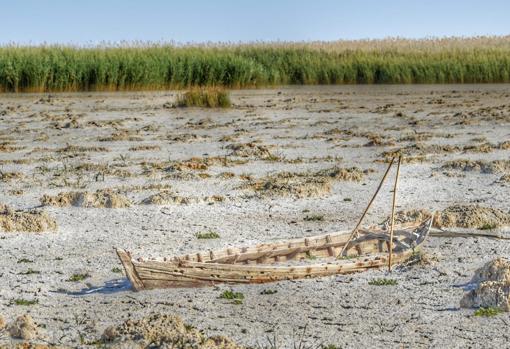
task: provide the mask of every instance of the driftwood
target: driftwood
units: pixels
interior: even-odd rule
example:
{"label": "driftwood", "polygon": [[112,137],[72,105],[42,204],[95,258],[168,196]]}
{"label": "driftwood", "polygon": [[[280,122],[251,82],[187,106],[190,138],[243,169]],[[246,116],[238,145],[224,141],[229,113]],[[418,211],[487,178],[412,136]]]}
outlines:
{"label": "driftwood", "polygon": [[432,237],[438,237],[455,238],[464,237],[462,238],[477,237],[482,237],[495,239],[506,240],[510,240],[510,236],[504,235],[500,232],[495,231],[477,232],[461,232],[451,231],[440,229],[431,228],[429,235]]}
{"label": "driftwood", "polygon": [[[390,239],[388,231],[384,229],[359,229],[357,238],[351,241],[349,232],[341,232],[302,238],[276,243],[266,243],[249,247],[231,248],[215,251],[207,251],[173,257],[148,259],[133,259],[129,253],[121,249],[116,250],[134,290],[171,287],[190,287],[205,286],[221,283],[263,283],[286,280],[350,273],[388,265],[388,253],[390,246],[394,250],[392,263],[404,262],[426,238],[433,220],[429,218],[425,222],[396,227],[394,233],[394,238]],[[338,259],[337,253],[340,249],[344,251]],[[320,257],[324,260],[316,262]]]}

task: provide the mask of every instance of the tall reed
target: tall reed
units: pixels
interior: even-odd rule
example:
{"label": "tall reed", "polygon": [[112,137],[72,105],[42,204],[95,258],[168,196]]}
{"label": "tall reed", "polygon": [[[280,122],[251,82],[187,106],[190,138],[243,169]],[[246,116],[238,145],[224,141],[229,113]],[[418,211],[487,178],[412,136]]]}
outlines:
{"label": "tall reed", "polygon": [[401,39],[334,42],[229,44],[178,46],[161,44],[107,47],[32,46],[0,46],[0,91],[14,92],[27,91],[47,91],[140,90],[186,88],[194,86],[217,86],[236,88],[291,84],[453,83],[489,83],[510,82],[510,37],[460,38],[429,40],[407,40]]}

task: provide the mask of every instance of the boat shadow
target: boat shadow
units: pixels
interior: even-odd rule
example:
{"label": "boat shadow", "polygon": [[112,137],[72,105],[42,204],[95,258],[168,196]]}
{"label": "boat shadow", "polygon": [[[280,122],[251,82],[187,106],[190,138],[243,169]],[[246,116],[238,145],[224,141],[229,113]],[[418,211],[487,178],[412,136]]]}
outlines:
{"label": "boat shadow", "polygon": [[79,291],[65,291],[61,292],[68,295],[77,296],[84,296],[92,294],[113,294],[121,292],[129,291],[133,288],[131,284],[127,278],[118,279],[107,281],[101,286],[91,286],[84,288]]}

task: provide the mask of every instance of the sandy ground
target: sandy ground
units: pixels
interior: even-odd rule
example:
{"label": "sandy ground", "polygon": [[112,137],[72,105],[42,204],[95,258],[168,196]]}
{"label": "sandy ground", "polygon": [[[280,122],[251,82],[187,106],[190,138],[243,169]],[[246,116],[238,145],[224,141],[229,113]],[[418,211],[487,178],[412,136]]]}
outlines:
{"label": "sandy ground", "polygon": [[[366,86],[312,87],[235,91],[231,94],[234,105],[230,110],[170,109],[176,93],[147,93],[24,95],[0,95],[0,203],[26,210],[39,206],[43,195],[109,189],[130,199],[130,208],[42,207],[58,224],[57,232],[31,233],[0,232],[0,312],[8,321],[28,312],[40,326],[44,342],[79,347],[98,339],[107,326],[154,312],[176,314],[209,335],[224,334],[244,345],[266,346],[276,338],[279,347],[291,347],[302,335],[307,345],[331,344],[346,348],[397,347],[500,348],[509,346],[510,315],[504,314],[489,318],[473,316],[473,310],[459,308],[459,301],[475,269],[496,256],[510,256],[509,242],[480,238],[429,238],[423,249],[433,263],[398,268],[389,275],[384,269],[349,275],[262,285],[156,290],[135,293],[130,290],[112,246],[128,249],[136,256],[160,256],[304,236],[354,227],[385,169],[384,153],[402,147],[411,161],[402,166],[398,208],[440,210],[457,203],[481,205],[510,211],[510,166],[489,166],[496,160],[510,161],[510,150],[502,145],[510,139],[510,85],[452,85],[444,86]],[[307,192],[253,190],[256,180],[285,171],[292,173],[314,172],[336,166],[364,170],[361,180],[332,180],[330,188]],[[380,223],[390,212],[390,187],[386,186],[367,219],[367,223]],[[143,205],[141,201],[166,189],[177,202],[165,205]],[[489,168],[444,167],[451,160],[483,161]],[[245,295],[241,305],[218,297],[228,288]],[[368,281],[383,277],[397,279],[397,286],[373,286]],[[196,233],[216,231],[220,239],[197,239]],[[36,300],[37,304],[16,306],[15,299]],[[89,275],[84,280],[70,281],[76,273]],[[233,145],[252,143],[237,153]],[[0,336],[0,343],[10,343],[6,333]],[[276,290],[275,294],[261,295],[262,290]]]}

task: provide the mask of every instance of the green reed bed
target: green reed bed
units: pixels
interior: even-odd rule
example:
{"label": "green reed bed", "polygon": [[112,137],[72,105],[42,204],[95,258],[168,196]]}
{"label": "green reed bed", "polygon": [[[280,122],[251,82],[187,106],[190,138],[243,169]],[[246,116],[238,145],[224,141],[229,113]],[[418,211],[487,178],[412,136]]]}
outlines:
{"label": "green reed bed", "polygon": [[361,84],[384,83],[491,83],[510,82],[510,37],[493,38],[448,39],[434,40],[386,40],[321,43],[268,43],[264,44],[175,46],[169,45],[149,45],[118,47],[98,47],[88,48],[57,46],[40,46],[34,47],[6,46],[0,47],[0,91],[9,92],[141,90],[187,88],[194,86],[217,86],[229,88],[255,87],[288,84]]}

